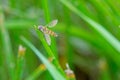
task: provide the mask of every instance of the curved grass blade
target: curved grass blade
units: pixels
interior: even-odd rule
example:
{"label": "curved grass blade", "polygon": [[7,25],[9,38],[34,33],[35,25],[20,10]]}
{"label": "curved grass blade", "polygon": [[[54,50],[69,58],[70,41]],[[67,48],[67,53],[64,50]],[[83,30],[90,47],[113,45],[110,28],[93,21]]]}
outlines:
{"label": "curved grass blade", "polygon": [[38,65],[38,69],[37,67],[34,72],[25,79],[26,80],[36,80],[37,77],[41,75],[45,70],[46,72],[46,69],[44,65],[42,63],[39,67]]}
{"label": "curved grass blade", "polygon": [[98,32],[99,32],[100,35],[111,45],[114,49],[120,53],[120,42],[109,32],[101,25],[91,19],[85,15],[79,10],[75,7],[69,2],[66,0],[60,0],[60,2],[61,2],[66,6],[72,11],[75,13],[84,20],[92,26],[90,27],[92,27]]}
{"label": "curved grass blade", "polygon": [[48,70],[55,80],[66,80],[60,73],[59,71],[58,73],[58,70],[45,58],[40,51],[39,51],[34,47],[35,46],[31,44],[28,40],[23,37],[21,37],[21,40],[30,48],[31,48],[38,57],[45,65]]}
{"label": "curved grass blade", "polygon": [[12,48],[10,39],[9,34],[7,30],[4,25],[4,16],[2,7],[0,5],[0,29],[1,37],[3,45],[3,49],[5,54],[4,55],[6,60],[6,64],[8,69],[9,78],[13,80],[14,78],[14,55],[12,54],[13,52],[12,53]]}
{"label": "curved grass blade", "polygon": [[[46,66],[44,64],[40,64],[31,75],[30,75],[24,80],[36,80],[42,73],[46,71]],[[51,62],[54,60],[51,58],[48,59],[50,63]]]}

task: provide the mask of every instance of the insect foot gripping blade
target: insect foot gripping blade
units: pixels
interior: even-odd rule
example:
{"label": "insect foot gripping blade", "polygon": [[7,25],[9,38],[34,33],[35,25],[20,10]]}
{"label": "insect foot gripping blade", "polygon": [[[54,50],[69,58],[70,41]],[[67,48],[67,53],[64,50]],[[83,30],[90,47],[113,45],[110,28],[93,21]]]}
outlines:
{"label": "insect foot gripping blade", "polygon": [[58,20],[54,20],[52,21],[48,24],[44,26],[43,25],[39,25],[38,28],[44,35],[45,38],[48,45],[51,45],[51,40],[50,36],[57,37],[58,35],[54,32],[51,30],[48,29],[51,28],[55,26],[57,24]]}

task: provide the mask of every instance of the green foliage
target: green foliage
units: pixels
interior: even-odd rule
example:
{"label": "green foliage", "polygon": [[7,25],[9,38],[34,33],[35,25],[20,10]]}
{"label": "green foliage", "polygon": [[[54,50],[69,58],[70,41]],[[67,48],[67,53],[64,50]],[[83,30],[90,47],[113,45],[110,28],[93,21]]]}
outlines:
{"label": "green foliage", "polygon": [[43,56],[41,52],[40,52],[27,40],[23,37],[21,37],[21,40],[25,42],[25,44],[29,46],[34,52],[38,57],[45,65],[55,80],[65,80],[65,78],[59,73],[61,72],[58,72],[56,68],[51,64],[50,65],[50,61],[49,63],[48,60]]}
{"label": "green foliage", "polygon": [[[118,0],[112,1],[114,0],[25,0],[1,0],[0,3],[0,80],[9,80],[7,79],[14,80],[54,80],[52,79],[59,80],[89,80],[87,79],[94,80],[120,80],[120,40],[120,9],[119,11],[120,5],[120,1]],[[57,33],[58,37],[51,36],[51,43],[50,47],[47,43],[43,32],[37,29],[39,25],[45,25],[55,19],[58,19],[58,24],[52,28],[47,28],[52,31]],[[25,47],[26,52],[24,50],[18,50],[19,43],[20,44]],[[66,72],[66,63],[68,63],[70,67],[70,71]]]}

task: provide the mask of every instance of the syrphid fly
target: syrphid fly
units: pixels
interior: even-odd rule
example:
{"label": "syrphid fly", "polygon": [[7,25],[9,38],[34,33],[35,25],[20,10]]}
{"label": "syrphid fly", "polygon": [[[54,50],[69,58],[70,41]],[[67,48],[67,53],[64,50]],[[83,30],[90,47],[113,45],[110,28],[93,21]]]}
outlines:
{"label": "syrphid fly", "polygon": [[54,20],[52,21],[46,25],[44,26],[42,25],[38,26],[38,29],[43,32],[46,40],[49,46],[50,44],[51,46],[51,40],[50,36],[52,36],[57,37],[58,35],[54,32],[53,31],[48,29],[48,28],[52,28],[53,27],[57,24],[58,20]]}

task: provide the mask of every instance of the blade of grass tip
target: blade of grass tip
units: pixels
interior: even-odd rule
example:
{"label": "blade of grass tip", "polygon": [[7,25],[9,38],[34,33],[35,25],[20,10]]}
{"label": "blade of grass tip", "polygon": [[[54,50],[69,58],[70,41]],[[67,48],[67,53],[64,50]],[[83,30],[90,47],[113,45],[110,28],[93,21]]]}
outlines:
{"label": "blade of grass tip", "polygon": [[38,57],[45,65],[48,70],[55,80],[66,80],[64,76],[60,74],[60,72],[47,60],[42,54],[42,53],[35,48],[34,45],[31,44],[28,40],[23,37],[21,37],[21,39],[32,51],[33,49],[33,51]]}
{"label": "blade of grass tip", "polygon": [[98,32],[99,32],[102,37],[115,49],[116,49],[116,52],[117,50],[120,54],[120,42],[109,32],[101,25],[91,19],[85,15],[79,10],[75,7],[69,2],[66,0],[58,0],[61,2],[66,6],[72,11],[75,13],[89,24],[92,26],[90,27],[92,27]]}
{"label": "blade of grass tip", "polygon": [[4,16],[2,11],[2,7],[0,5],[0,29],[2,40],[4,51],[5,55],[4,53],[6,59],[6,63],[8,70],[9,78],[10,76],[11,80],[15,79],[14,78],[14,67],[13,56],[12,52],[13,54],[12,49],[12,48],[9,36],[8,31],[5,29],[4,24]]}
{"label": "blade of grass tip", "polygon": [[22,80],[23,67],[24,63],[24,57],[26,49],[21,45],[19,45],[18,54],[17,62],[16,66],[15,79],[16,80]]}
{"label": "blade of grass tip", "polygon": [[[48,4],[48,0],[42,0],[42,4],[44,11],[45,15],[45,19],[48,24],[50,21],[50,12]],[[51,43],[52,41],[50,48],[51,46],[52,51],[53,51],[56,58],[58,58],[57,54],[58,56],[57,51],[56,42],[54,37],[51,37]]]}

